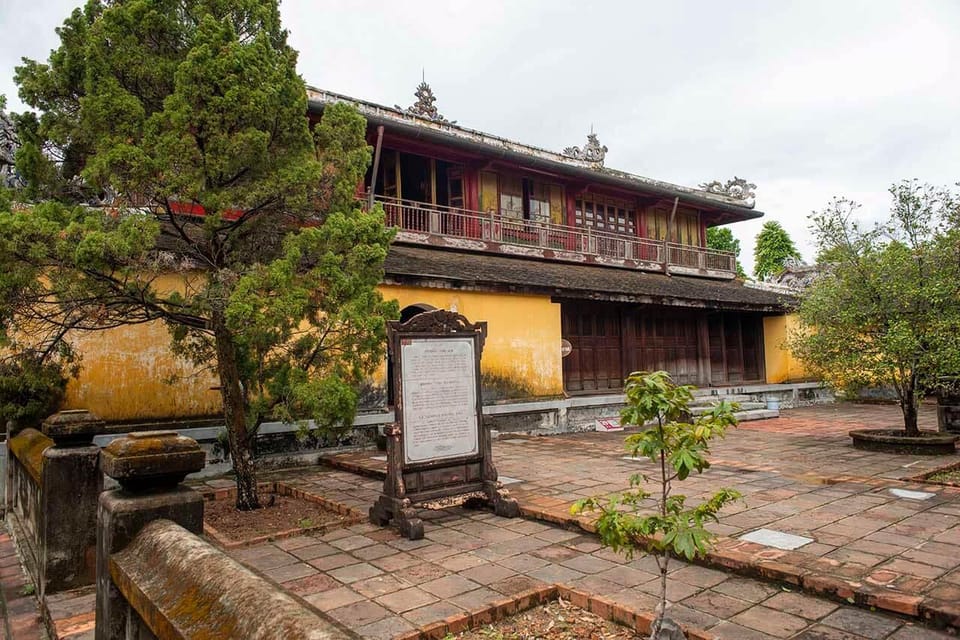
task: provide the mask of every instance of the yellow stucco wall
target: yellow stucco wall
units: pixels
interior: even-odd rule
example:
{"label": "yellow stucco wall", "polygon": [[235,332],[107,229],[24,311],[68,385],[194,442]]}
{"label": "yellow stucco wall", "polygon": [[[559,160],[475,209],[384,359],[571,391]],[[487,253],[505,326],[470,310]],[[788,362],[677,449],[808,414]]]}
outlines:
{"label": "yellow stucco wall", "polygon": [[[107,421],[117,421],[204,417],[222,414],[222,407],[219,392],[210,389],[218,383],[212,370],[200,371],[190,363],[173,355],[170,349],[171,339],[165,325],[160,321],[94,332],[73,334],[71,338],[82,357],[80,374],[68,384],[64,409],[88,409]],[[186,276],[171,274],[158,278],[155,285],[160,292],[184,290],[186,279],[199,276],[193,274]]]}
{"label": "yellow stucco wall", "polygon": [[798,320],[795,314],[766,317],[763,322],[764,328],[766,383],[779,383],[803,380],[808,377],[803,364],[792,355],[786,345],[787,335],[798,327]]}
{"label": "yellow stucco wall", "polygon": [[383,285],[380,289],[385,298],[398,300],[400,310],[410,305],[424,304],[461,313],[471,321],[487,321],[488,335],[481,362],[482,373],[485,379],[496,379],[521,391],[525,390],[534,396],[563,395],[560,305],[552,302],[549,297],[503,293],[476,292]]}
{"label": "yellow stucco wall", "polygon": [[86,408],[106,420],[115,421],[201,417],[221,414],[222,410],[219,392],[210,389],[218,383],[211,372],[197,372],[191,364],[173,356],[170,350],[170,336],[162,322],[121,327],[100,332],[82,334],[75,339],[75,344],[82,357],[80,374],[68,384],[65,408]]}
{"label": "yellow stucco wall", "polygon": [[[170,350],[170,338],[164,323],[156,322],[77,335],[73,338],[82,358],[80,375],[69,382],[64,408],[84,408],[109,421],[120,421],[218,416],[222,409],[219,393],[210,389],[218,383],[211,371],[198,372],[190,363],[175,357]],[[483,382],[494,384],[504,396],[517,397],[563,395],[562,380],[560,306],[544,296],[484,293],[383,285],[380,289],[385,298],[397,300],[401,309],[418,303],[458,311],[472,321],[488,321],[488,337],[482,359]],[[385,366],[375,374],[374,384],[384,385]]]}

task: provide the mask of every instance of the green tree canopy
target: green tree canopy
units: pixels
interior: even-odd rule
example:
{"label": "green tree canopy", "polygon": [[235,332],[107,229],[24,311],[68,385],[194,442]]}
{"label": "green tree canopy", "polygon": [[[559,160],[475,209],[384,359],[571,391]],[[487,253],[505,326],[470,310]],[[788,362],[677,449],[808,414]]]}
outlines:
{"label": "green tree canopy", "polygon": [[770,275],[775,275],[783,271],[785,261],[792,257],[800,260],[800,255],[786,230],[776,221],[770,220],[765,223],[756,238],[754,250],[754,274],[757,279],[762,280]]}
{"label": "green tree canopy", "polygon": [[845,199],[835,199],[827,208],[812,217],[812,225],[819,247],[818,255],[830,262],[819,263],[822,274],[804,294],[799,310],[800,328],[789,339],[791,349],[812,371],[837,388],[850,391],[867,386],[889,385],[896,391],[903,411],[906,432],[917,435],[917,410],[922,394],[936,384],[940,375],[960,373],[960,199],[951,190],[918,183],[915,179],[891,186],[892,204],[888,220],[874,226],[865,226],[854,217],[860,205]]}
{"label": "green tree canopy", "polygon": [[[384,227],[383,209],[361,210],[350,197],[370,161],[363,118],[347,105],[328,106],[314,132],[309,127],[305,84],[296,71],[296,52],[288,45],[275,0],[132,0],[118,4],[90,0],[83,11],[76,10],[58,31],[62,43],[45,64],[26,60],[16,73],[23,99],[40,112],[34,132],[45,169],[28,173],[34,193],[60,200],[43,202],[29,212],[0,214],[0,285],[8,332],[26,319],[55,328],[53,335],[63,342],[73,333],[162,319],[169,326],[176,352],[217,371],[241,509],[259,506],[251,446],[263,420],[312,418],[320,428],[350,425],[356,410],[358,384],[382,361],[386,319],[397,314],[396,304],[385,302],[377,290],[391,233]],[[115,197],[110,207],[93,208],[79,204],[90,190]],[[177,287],[162,284],[170,272],[180,276]],[[62,188],[82,177],[83,190]]]}
{"label": "green tree canopy", "polygon": [[711,227],[707,229],[706,239],[708,248],[731,252],[736,256],[736,272],[738,278],[745,278],[746,274],[739,259],[741,250],[740,242],[733,234],[729,227]]}

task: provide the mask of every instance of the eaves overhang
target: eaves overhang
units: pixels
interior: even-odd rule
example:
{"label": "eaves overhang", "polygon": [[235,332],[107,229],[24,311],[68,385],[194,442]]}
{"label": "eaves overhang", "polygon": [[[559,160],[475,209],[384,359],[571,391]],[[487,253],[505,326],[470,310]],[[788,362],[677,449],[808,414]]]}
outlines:
{"label": "eaves overhang", "polygon": [[396,109],[308,86],[308,109],[314,113],[321,112],[328,103],[345,102],[354,106],[374,126],[383,125],[399,136],[460,149],[491,159],[520,164],[536,170],[559,173],[568,177],[670,199],[680,198],[681,203],[728,214],[723,223],[761,218],[764,214],[731,197],[640,176],[574,159],[552,151],[520,143],[444,121],[434,121]]}

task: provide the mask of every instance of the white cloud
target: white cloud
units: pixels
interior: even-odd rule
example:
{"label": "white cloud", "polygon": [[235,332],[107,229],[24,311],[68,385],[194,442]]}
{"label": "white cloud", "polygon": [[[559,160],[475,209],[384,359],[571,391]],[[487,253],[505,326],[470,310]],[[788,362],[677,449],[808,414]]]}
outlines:
{"label": "white cloud", "polygon": [[[807,259],[814,255],[807,231],[807,214],[826,205],[835,194],[863,201],[862,216],[882,216],[888,208],[887,187],[898,179],[915,177],[944,185],[960,180],[960,89],[955,62],[960,58],[960,3],[939,1],[815,0],[794,3],[742,0],[732,3],[684,0],[669,3],[568,0],[449,2],[346,0],[285,0],[280,7],[293,44],[300,52],[299,71],[310,84],[390,105],[408,105],[423,68],[436,93],[441,112],[465,125],[552,149],[581,143],[592,123],[608,148],[607,166],[688,185],[739,174],[758,184],[758,207],[785,226]],[[21,55],[44,60],[57,41],[54,30],[78,0],[2,0],[0,14],[5,36],[0,43],[0,91],[19,109],[11,74]],[[751,267],[753,238],[762,221],[732,226],[742,243],[744,263]]]}

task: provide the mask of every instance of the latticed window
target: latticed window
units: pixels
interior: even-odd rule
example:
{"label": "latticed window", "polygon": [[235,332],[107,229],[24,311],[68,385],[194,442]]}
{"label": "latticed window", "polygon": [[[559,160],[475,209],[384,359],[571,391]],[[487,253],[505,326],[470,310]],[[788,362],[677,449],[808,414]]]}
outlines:
{"label": "latticed window", "polygon": [[575,221],[578,226],[590,227],[602,231],[634,235],[636,234],[636,212],[634,206],[629,201],[598,196],[586,195],[576,199]]}

